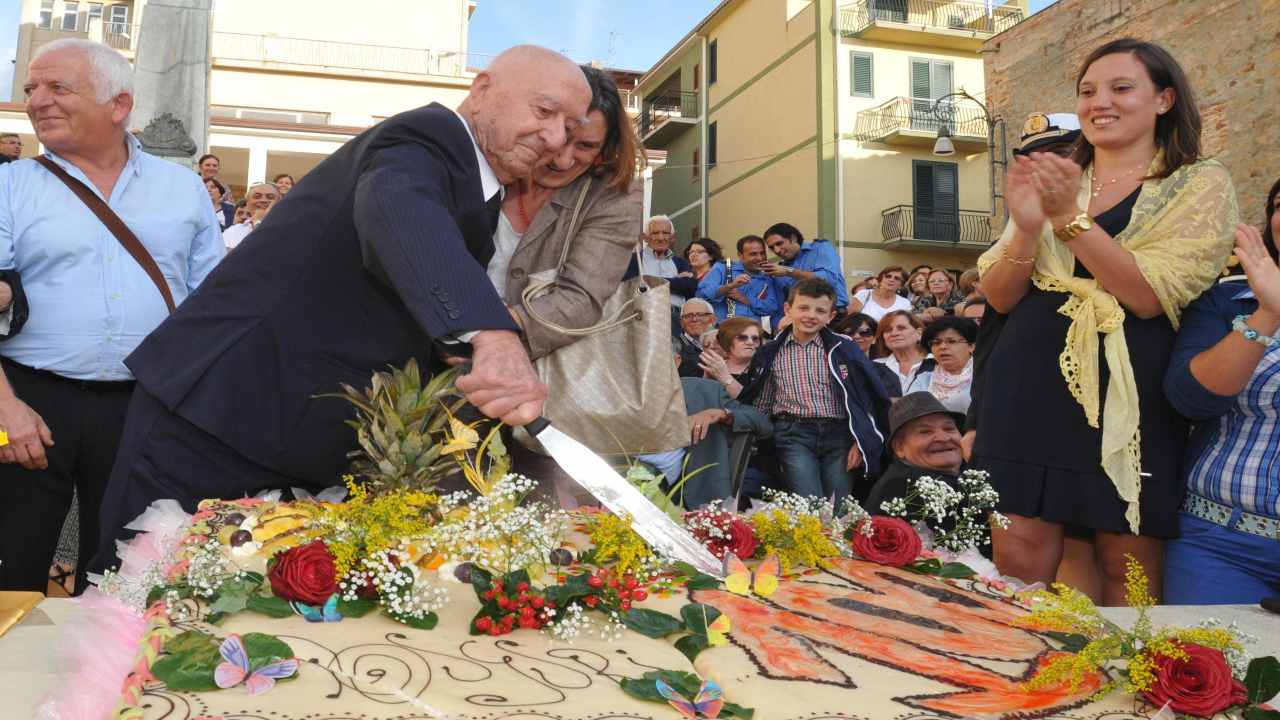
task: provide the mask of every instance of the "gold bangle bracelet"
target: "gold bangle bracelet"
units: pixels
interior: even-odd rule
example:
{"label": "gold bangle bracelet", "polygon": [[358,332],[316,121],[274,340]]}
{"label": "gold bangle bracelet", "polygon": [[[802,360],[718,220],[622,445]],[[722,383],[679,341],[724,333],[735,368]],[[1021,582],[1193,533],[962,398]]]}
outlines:
{"label": "gold bangle bracelet", "polygon": [[1009,254],[1009,253],[1007,248],[1002,251],[1000,258],[1002,260],[1006,260],[1014,264],[1027,266],[1034,265],[1035,261],[1035,257],[1027,258],[1017,258]]}

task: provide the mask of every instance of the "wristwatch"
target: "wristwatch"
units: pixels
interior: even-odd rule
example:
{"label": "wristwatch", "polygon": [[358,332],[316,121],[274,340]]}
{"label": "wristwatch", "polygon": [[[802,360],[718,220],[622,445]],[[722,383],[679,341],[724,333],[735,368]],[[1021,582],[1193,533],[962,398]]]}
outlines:
{"label": "wristwatch", "polygon": [[1094,227],[1093,219],[1085,212],[1080,212],[1072,221],[1060,228],[1055,227],[1053,231],[1055,238],[1062,242],[1066,242],[1071,240]]}

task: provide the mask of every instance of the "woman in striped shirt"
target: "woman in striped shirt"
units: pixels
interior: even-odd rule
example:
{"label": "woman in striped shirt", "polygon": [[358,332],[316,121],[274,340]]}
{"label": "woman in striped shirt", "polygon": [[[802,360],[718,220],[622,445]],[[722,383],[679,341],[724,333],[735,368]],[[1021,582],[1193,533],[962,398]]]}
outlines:
{"label": "woman in striped shirt", "polygon": [[1187,494],[1179,516],[1180,538],[1167,544],[1164,599],[1171,604],[1257,603],[1263,597],[1280,594],[1280,340],[1273,340],[1280,329],[1280,280],[1275,239],[1280,233],[1280,180],[1267,195],[1264,233],[1248,225],[1238,225],[1236,255],[1247,276],[1247,284],[1230,277],[1207,291],[1186,310],[1164,386],[1172,406],[1197,423],[1188,449]]}

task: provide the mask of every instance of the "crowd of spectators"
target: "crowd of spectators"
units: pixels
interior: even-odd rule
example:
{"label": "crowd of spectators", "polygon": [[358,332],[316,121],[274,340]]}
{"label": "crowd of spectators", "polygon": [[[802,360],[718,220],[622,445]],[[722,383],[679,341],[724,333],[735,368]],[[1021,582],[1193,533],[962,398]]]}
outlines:
{"label": "crowd of spectators", "polygon": [[[1280,283],[1275,238],[1280,231],[1280,181],[1266,197],[1264,229],[1239,224],[1229,179],[1220,165],[1199,155],[1199,119],[1190,87],[1176,61],[1157,45],[1126,39],[1101,47],[1086,60],[1078,78],[1077,114],[1032,115],[1007,180],[1011,219],[1001,239],[971,268],[890,265],[846,287],[839,262],[827,240],[805,241],[799,229],[785,222],[737,241],[738,261],[723,260],[706,237],[689,245],[698,260],[699,294],[713,306],[719,342],[682,368],[719,383],[738,403],[749,403],[771,420],[771,435],[757,437],[752,470],[765,473],[739,482],[735,501],[766,487],[837,500],[851,494],[873,513],[924,474],[953,484],[965,467],[987,472],[1011,525],[993,531],[992,556],[1001,571],[1029,582],[1065,580],[1107,605],[1123,602],[1126,557],[1137,558],[1146,569],[1152,594],[1179,603],[1254,602],[1280,588]],[[1242,275],[1222,270],[1233,244]]]}

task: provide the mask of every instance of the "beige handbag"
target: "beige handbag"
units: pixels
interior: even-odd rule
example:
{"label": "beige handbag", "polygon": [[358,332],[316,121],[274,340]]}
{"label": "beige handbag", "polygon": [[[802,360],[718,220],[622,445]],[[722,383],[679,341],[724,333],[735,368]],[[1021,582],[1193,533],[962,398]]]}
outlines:
{"label": "beige handbag", "polygon": [[[533,362],[549,391],[543,414],[555,427],[603,455],[632,455],[682,448],[689,444],[689,428],[681,384],[671,347],[670,290],[666,279],[641,275],[624,281],[604,305],[599,323],[587,328],[566,328],[536,314],[530,301],[551,290],[563,269],[577,230],[580,212],[591,183],[590,178],[578,195],[558,267],[530,274],[530,282],[522,294],[522,303],[530,319],[554,331],[579,338]],[[535,450],[536,442],[521,432],[520,440]],[[637,268],[642,268],[637,245]]]}

